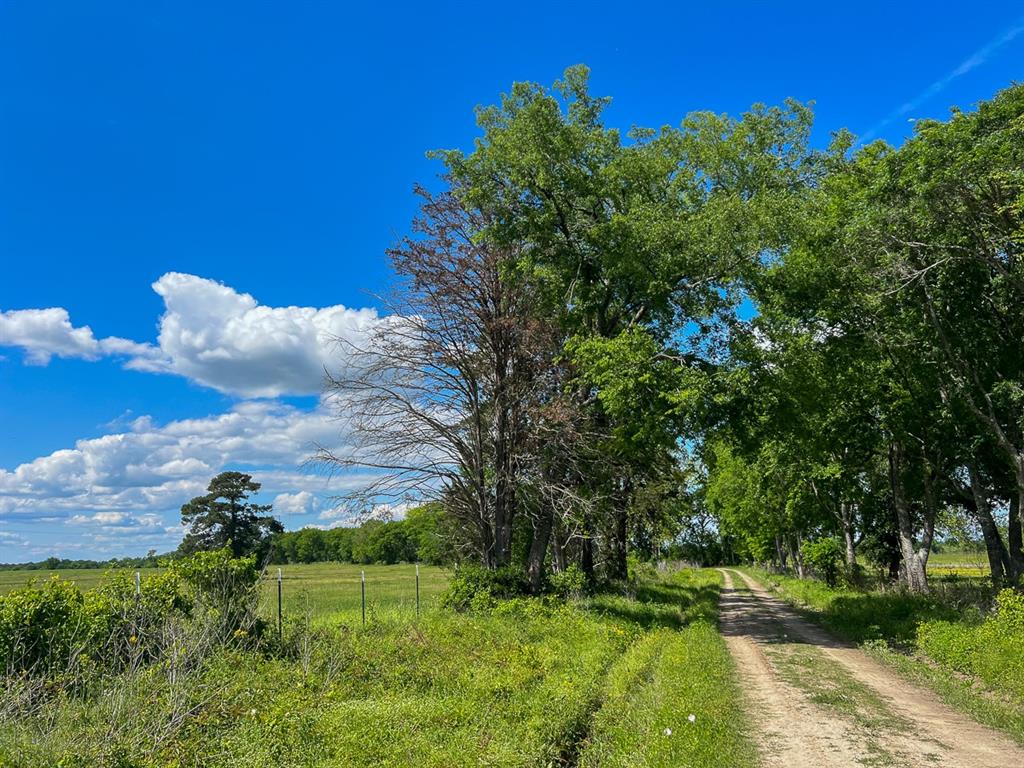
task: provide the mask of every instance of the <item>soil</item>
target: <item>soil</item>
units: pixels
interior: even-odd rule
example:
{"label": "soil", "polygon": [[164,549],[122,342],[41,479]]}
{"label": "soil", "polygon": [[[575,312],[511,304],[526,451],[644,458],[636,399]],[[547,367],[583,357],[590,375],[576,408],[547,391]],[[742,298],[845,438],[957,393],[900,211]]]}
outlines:
{"label": "soil", "polygon": [[[941,766],[951,768],[995,768],[1003,766],[1024,766],[1024,749],[1008,737],[979,724],[943,703],[935,694],[910,683],[857,648],[836,640],[821,628],[810,623],[743,573],[722,569],[725,581],[721,599],[720,628],[737,666],[765,766],[772,768],[821,768],[855,766]],[[814,673],[814,666],[829,671],[830,688]]]}

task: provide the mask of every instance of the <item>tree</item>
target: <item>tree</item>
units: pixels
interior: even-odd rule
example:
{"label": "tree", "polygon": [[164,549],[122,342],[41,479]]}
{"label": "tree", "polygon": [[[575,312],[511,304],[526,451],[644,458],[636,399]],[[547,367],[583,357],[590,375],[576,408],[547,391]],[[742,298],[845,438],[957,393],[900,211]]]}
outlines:
{"label": "tree", "polygon": [[272,506],[249,503],[249,496],[260,491],[261,484],[253,481],[251,475],[233,471],[219,473],[211,481],[206,495],[194,498],[181,507],[182,523],[190,528],[178,550],[183,554],[229,547],[234,558],[254,554],[266,556],[271,537],[284,531],[282,524],[270,514]]}
{"label": "tree", "polygon": [[451,191],[434,196],[421,189],[423,215],[414,224],[418,237],[408,238],[388,253],[399,280],[390,303],[391,319],[378,325],[363,348],[349,344],[347,369],[328,378],[327,392],[341,416],[352,423],[356,439],[353,449],[343,454],[321,448],[316,458],[327,467],[353,467],[376,473],[372,483],[349,498],[371,510],[383,500],[399,503],[414,499],[441,500],[458,525],[459,542],[489,569],[511,564],[512,534],[522,509],[520,498],[527,461],[529,413],[546,388],[540,386],[558,349],[548,325],[533,313],[532,283],[515,272],[515,248],[498,249],[479,237],[486,223],[480,213],[469,208]]}

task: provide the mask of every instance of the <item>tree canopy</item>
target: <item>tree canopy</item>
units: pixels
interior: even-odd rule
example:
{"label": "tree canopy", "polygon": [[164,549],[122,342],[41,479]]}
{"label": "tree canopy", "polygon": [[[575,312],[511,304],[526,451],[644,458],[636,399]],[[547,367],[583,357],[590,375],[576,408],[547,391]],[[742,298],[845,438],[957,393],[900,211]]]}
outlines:
{"label": "tree canopy", "polygon": [[229,548],[233,557],[237,558],[253,554],[265,556],[272,535],[284,531],[282,524],[271,515],[272,505],[261,505],[249,501],[249,497],[260,490],[261,484],[252,480],[252,475],[228,470],[219,474],[212,479],[207,489],[209,493],[194,498],[181,507],[182,523],[189,528],[178,550],[184,554]]}
{"label": "tree canopy", "polygon": [[587,69],[573,66],[551,87],[521,82],[476,116],[481,133],[472,151],[441,150],[443,191],[424,195],[415,234],[390,251],[398,282],[389,305],[393,315],[346,373],[329,381],[339,416],[354,421],[359,447],[344,455],[320,452],[324,463],[373,470],[378,478],[362,499],[433,499],[451,522],[444,530],[454,558],[473,558],[489,568],[524,568],[536,589],[546,572],[577,563],[590,578],[626,576],[629,556],[652,557],[695,535],[701,556],[746,557],[805,569],[804,545],[835,536],[838,545],[812,545],[815,561],[839,551],[852,580],[869,560],[913,589],[927,590],[926,558],[946,519],[970,519],[986,542],[996,580],[1018,581],[1024,571],[1019,513],[1024,493],[1021,276],[1024,86],[1013,86],[971,112],[956,111],[948,121],[919,121],[914,137],[897,149],[878,141],[858,148],[848,132],[838,132],[826,148],[811,145],[811,105],[754,106],[739,118],[698,111],[677,125],[619,131],[604,122],[608,99],[590,94]]}

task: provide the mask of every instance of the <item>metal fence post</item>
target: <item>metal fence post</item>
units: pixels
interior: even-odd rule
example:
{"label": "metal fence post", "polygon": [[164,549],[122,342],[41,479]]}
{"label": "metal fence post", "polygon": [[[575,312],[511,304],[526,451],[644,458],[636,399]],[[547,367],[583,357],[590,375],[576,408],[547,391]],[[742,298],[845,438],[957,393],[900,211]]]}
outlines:
{"label": "metal fence post", "polygon": [[135,585],[135,605],[134,616],[132,626],[132,641],[135,645],[133,650],[137,653],[137,649],[141,647],[139,635],[141,630],[142,622],[141,595],[141,579],[140,572],[136,571],[134,575]]}
{"label": "metal fence post", "polygon": [[365,628],[366,622],[366,586],[365,571],[361,571],[361,593],[362,615],[362,623]]}
{"label": "metal fence post", "polygon": [[420,614],[420,579],[419,564],[416,564],[415,569],[415,584],[416,606],[416,612],[417,618]]}
{"label": "metal fence post", "polygon": [[283,638],[282,598],[282,569],[278,567],[277,580],[277,622],[278,626],[279,640]]}

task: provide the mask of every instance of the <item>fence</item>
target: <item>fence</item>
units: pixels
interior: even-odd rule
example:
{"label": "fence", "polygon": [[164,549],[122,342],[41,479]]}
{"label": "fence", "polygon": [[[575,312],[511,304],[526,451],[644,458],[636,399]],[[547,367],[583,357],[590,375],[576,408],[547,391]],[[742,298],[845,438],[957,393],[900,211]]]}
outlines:
{"label": "fence", "polygon": [[413,619],[431,608],[447,583],[447,575],[440,568],[418,565],[364,566],[335,563],[320,563],[307,565],[297,564],[270,567],[264,577],[262,601],[265,615],[276,620],[279,631],[290,618],[302,618],[314,624],[342,623],[363,625],[378,620]]}

